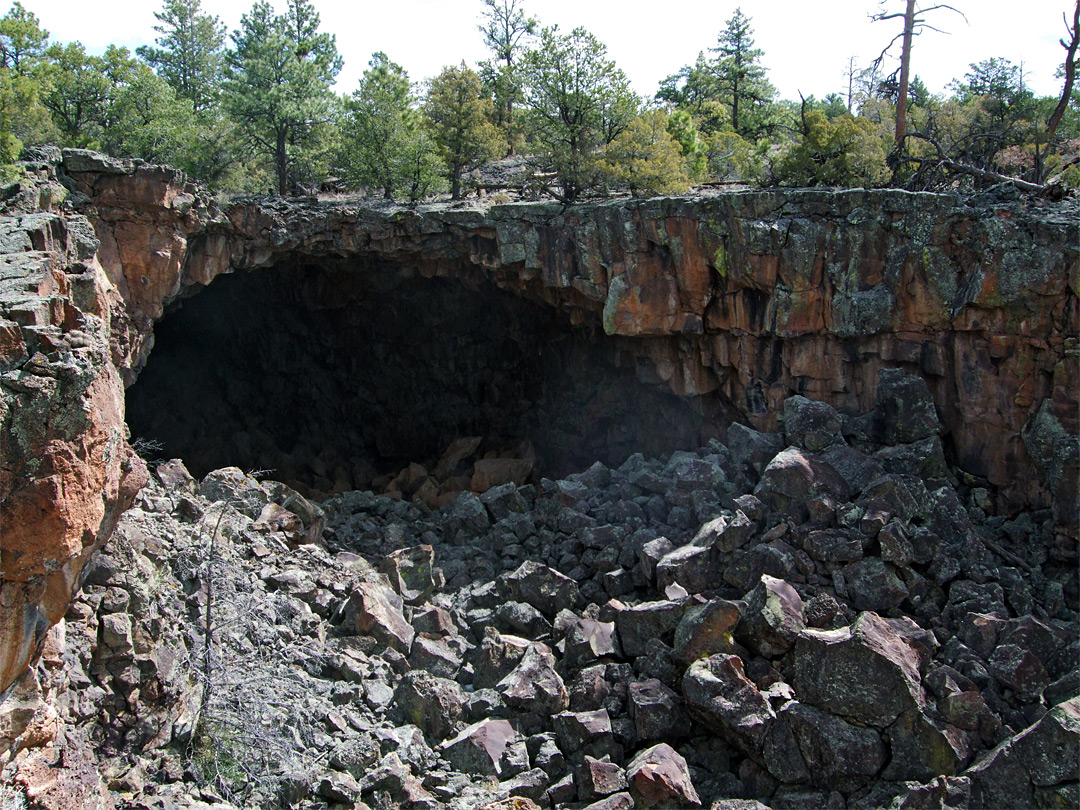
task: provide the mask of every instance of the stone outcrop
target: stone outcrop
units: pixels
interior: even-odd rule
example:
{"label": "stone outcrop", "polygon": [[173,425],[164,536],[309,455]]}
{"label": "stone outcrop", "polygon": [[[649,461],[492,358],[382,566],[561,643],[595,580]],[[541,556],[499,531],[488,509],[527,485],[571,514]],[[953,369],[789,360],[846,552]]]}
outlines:
{"label": "stone outcrop", "polygon": [[[874,406],[880,370],[894,366],[922,376],[944,427],[943,447],[1000,512],[1054,503],[1062,542],[1075,552],[1077,411],[1078,260],[1076,203],[1040,204],[993,192],[974,198],[886,191],[770,191],[596,204],[567,209],[551,204],[520,204],[483,209],[436,206],[412,210],[310,200],[240,200],[219,211],[176,171],[70,150],[57,155],[44,150],[25,180],[5,190],[4,263],[0,348],[3,430],[3,553],[0,689],[7,687],[42,644],[45,630],[62,615],[87,558],[101,543],[146,476],[124,439],[122,385],[134,380],[153,346],[153,323],[170,303],[196,292],[222,273],[265,268],[285,261],[329,265],[360,272],[377,264],[426,278],[439,276],[475,288],[493,286],[557,309],[573,324],[598,325],[638,362],[638,374],[700,399],[712,419],[737,415],[758,429],[776,428],[788,394],[827,402],[843,416],[842,435],[868,446],[885,441],[878,424],[852,416]],[[878,576],[856,559],[849,576]]]}
{"label": "stone outcrop", "polygon": [[90,554],[102,546],[148,476],[145,466],[126,443],[122,383],[110,351],[111,313],[124,311],[124,299],[109,281],[97,257],[99,243],[87,218],[57,210],[67,193],[56,181],[51,162],[28,167],[27,180],[7,189],[0,226],[0,412],[2,456],[0,472],[0,691],[6,689],[41,649],[50,626],[61,619]]}
{"label": "stone outcrop", "polygon": [[[151,196],[139,188],[125,198],[112,175],[84,171],[74,175],[95,201],[98,228],[131,291],[128,311],[135,320],[158,317],[165,303],[209,283],[220,273],[251,270],[287,260],[343,264],[355,271],[389,263],[412,275],[453,278],[469,286],[489,284],[558,308],[577,324],[599,324],[628,351],[649,361],[651,378],[665,382],[677,393],[720,403],[713,413],[737,416],[761,431],[775,429],[782,415],[778,405],[792,393],[827,402],[842,414],[865,412],[875,404],[878,371],[896,366],[923,377],[946,430],[945,440],[959,467],[992,485],[1003,512],[1045,502],[1047,485],[1056,492],[1062,522],[1074,522],[1080,313],[1077,296],[1080,268],[1075,203],[1040,204],[993,192],[972,198],[893,191],[790,190],[606,203],[565,209],[553,204],[517,204],[484,210],[431,207],[412,210],[313,201],[241,200],[191,229],[191,200],[174,184],[157,196],[168,203],[170,216],[153,215],[153,237],[131,227],[124,212]],[[153,261],[124,258],[158,244]],[[128,352],[135,366],[145,356],[145,349]],[[851,425],[848,429],[873,434],[874,425]]]}
{"label": "stone outcrop", "polygon": [[566,209],[553,204],[519,204],[482,210],[430,207],[413,210],[300,200],[241,200],[221,212],[208,208],[177,173],[157,167],[135,167],[69,149],[62,165],[101,241],[99,260],[125,305],[112,313],[115,363],[130,380],[150,351],[152,322],[168,303],[228,272],[251,270],[289,260],[345,264],[356,271],[387,262],[424,277],[448,277],[473,286],[488,283],[565,311],[574,323],[600,323],[609,335],[633,338],[622,345],[650,360],[656,376],[678,393],[719,398],[756,429],[774,429],[781,415],[777,405],[792,393],[827,402],[843,414],[867,411],[874,403],[879,369],[895,366],[920,373],[929,387],[959,467],[995,486],[1003,510],[1041,502],[1040,480],[1058,490],[1062,519],[1075,520],[1076,432],[1080,317],[1077,294],[1080,269],[1075,204],[1043,205],[995,191],[974,198],[895,191],[788,190],[598,204]]}

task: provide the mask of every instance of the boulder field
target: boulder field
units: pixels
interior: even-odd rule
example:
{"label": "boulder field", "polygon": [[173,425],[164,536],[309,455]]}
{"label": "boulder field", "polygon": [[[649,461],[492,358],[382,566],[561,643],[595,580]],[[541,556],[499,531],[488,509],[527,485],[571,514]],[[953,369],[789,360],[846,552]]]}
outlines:
{"label": "boulder field", "polygon": [[[795,807],[989,807],[1077,804],[1078,668],[1078,204],[1027,199],[999,188],[970,197],[885,191],[777,190],[596,203],[567,209],[547,203],[399,208],[342,201],[245,199],[217,205],[175,171],[73,150],[42,149],[0,196],[0,767],[0,796],[42,807],[356,806]],[[501,293],[553,310],[568,333],[583,334],[643,381],[692,403],[697,443],[650,459],[638,453],[548,478],[542,457],[487,458],[447,436],[444,457],[406,467],[376,491],[351,489],[348,475],[305,491],[226,467],[194,479],[179,460],[147,462],[128,445],[123,392],[153,360],[154,323],[222,275],[286,267],[418,279]]]}

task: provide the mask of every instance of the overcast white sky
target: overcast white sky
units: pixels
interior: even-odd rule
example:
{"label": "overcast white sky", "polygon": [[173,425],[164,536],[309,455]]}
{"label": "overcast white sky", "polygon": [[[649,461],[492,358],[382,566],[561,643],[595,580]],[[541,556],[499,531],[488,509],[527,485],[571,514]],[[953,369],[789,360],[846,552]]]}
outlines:
{"label": "overcast white sky", "polygon": [[[878,9],[878,0],[767,0],[650,0],[526,0],[526,9],[544,25],[558,24],[564,31],[583,25],[608,46],[608,54],[626,73],[641,96],[652,97],[661,79],[694,60],[698,52],[715,46],[717,34],[738,5],[752,20],[757,47],[764,50],[763,64],[783,97],[797,99],[799,92],[820,96],[843,91],[849,56],[861,67],[874,58],[898,30],[897,21],[871,23],[867,16]],[[324,30],[334,34],[346,64],[336,88],[344,93],[353,90],[372,53],[381,50],[406,68],[414,82],[437,74],[444,65],[488,58],[476,28],[482,6],[480,0],[314,0]],[[1029,86],[1040,95],[1059,95],[1061,84],[1054,74],[1065,55],[1057,41],[1065,34],[1062,13],[1073,8],[1073,0],[951,0],[968,18],[944,10],[933,12],[928,19],[950,34],[924,32],[915,42],[912,67],[934,93],[943,91],[952,78],[961,78],[971,63],[998,56],[1023,64]],[[23,5],[35,13],[56,42],[79,41],[98,54],[110,43],[132,48],[153,42],[157,0],[23,0]],[[253,2],[233,0],[201,0],[204,11],[219,16],[231,33]],[[889,10],[903,10],[903,0],[886,0]],[[286,0],[274,0],[279,12]]]}

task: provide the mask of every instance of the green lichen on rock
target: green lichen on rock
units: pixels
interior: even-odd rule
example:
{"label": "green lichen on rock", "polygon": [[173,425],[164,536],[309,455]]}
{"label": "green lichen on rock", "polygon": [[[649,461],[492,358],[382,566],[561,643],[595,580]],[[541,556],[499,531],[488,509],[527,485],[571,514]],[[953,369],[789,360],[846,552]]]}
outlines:
{"label": "green lichen on rock", "polygon": [[721,279],[727,279],[728,275],[728,255],[722,241],[717,247],[713,255],[713,267]]}
{"label": "green lichen on rock", "polygon": [[610,281],[603,311],[602,320],[605,333],[610,336],[616,334],[616,313],[620,303],[630,290],[630,284],[621,276],[617,276]]}

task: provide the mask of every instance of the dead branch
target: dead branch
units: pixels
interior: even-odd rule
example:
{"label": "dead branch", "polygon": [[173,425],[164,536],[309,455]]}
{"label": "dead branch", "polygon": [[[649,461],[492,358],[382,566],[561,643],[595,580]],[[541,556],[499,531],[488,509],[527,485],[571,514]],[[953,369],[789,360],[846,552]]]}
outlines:
{"label": "dead branch", "polygon": [[1043,194],[1050,191],[1051,186],[1033,183],[1014,177],[964,164],[947,157],[943,149],[933,138],[920,133],[908,132],[904,138],[916,138],[930,143],[937,152],[937,158],[923,158],[911,155],[902,156],[904,161],[920,164],[932,164],[948,169],[953,172],[999,183],[1011,183],[1021,190],[1034,193]]}

